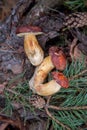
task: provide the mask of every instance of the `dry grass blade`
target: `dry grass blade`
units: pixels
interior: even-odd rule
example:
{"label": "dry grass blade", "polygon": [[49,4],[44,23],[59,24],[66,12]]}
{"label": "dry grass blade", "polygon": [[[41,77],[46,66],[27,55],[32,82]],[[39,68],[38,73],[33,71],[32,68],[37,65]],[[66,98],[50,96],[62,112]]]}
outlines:
{"label": "dry grass blade", "polygon": [[68,107],[59,107],[50,105],[48,106],[47,107],[47,108],[54,109],[59,111],[68,110],[68,111],[73,110],[87,110],[87,106],[80,106]]}

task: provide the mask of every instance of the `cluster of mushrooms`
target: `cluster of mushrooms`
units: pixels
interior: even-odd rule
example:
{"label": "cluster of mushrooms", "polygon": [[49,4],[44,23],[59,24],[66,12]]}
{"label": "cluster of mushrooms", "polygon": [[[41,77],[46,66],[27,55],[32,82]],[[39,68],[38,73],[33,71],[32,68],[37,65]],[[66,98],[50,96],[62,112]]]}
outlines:
{"label": "cluster of mushrooms", "polygon": [[[49,96],[54,94],[58,92],[62,87],[64,88],[68,88],[69,86],[69,82],[68,80],[61,71],[62,71],[66,68],[67,62],[66,58],[62,50],[59,48],[55,46],[51,47],[49,50],[49,54],[48,56],[44,58],[44,52],[40,45],[39,44],[37,40],[36,35],[43,33],[41,31],[37,32],[29,32],[29,29],[32,28],[33,30],[33,27],[31,27],[28,29],[27,27],[27,32],[29,33],[23,33],[23,31],[26,31],[26,29],[25,27],[21,29],[19,27],[17,34],[19,36],[24,36],[24,50],[29,60],[33,66],[37,66],[36,67],[35,71],[32,77],[29,81],[29,86],[32,91],[37,94],[43,96]],[[43,83],[50,72],[52,75],[52,80],[48,81],[47,83]],[[34,26],[34,30],[38,30],[36,26],[36,29]],[[51,72],[54,69],[58,70],[56,71]]]}

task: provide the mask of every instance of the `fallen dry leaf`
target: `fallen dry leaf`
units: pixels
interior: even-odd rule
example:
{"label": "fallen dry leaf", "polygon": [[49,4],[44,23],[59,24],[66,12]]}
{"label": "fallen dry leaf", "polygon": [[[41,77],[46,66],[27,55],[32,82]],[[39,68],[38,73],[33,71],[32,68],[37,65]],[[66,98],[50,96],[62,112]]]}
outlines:
{"label": "fallen dry leaf", "polygon": [[6,127],[10,124],[6,123],[4,123],[0,125],[0,130],[6,130]]}
{"label": "fallen dry leaf", "polygon": [[76,38],[74,38],[70,47],[70,55],[73,61],[74,58],[74,60],[79,59],[81,55],[81,51],[77,48],[77,43],[78,39]]}
{"label": "fallen dry leaf", "polygon": [[72,60],[80,60],[78,61],[83,62],[83,55],[84,57],[84,63],[86,63],[86,59],[87,59],[86,57],[81,51],[78,47],[79,44],[77,44],[77,38],[74,38],[70,47],[70,55]]}
{"label": "fallen dry leaf", "polygon": [[19,64],[16,64],[12,66],[11,69],[14,75],[15,74],[19,74],[23,72],[23,66]]}

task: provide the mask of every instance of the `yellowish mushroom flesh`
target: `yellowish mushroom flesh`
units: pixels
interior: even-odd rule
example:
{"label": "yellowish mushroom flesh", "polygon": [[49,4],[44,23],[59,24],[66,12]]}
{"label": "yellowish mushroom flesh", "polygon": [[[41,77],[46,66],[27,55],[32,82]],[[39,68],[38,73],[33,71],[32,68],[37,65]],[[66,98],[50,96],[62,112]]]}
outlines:
{"label": "yellowish mushroom flesh", "polygon": [[37,66],[40,64],[41,64],[42,60],[43,62],[44,57],[44,53],[37,40],[35,35],[30,33],[31,34],[26,34],[24,38],[24,49],[26,54],[32,65]]}
{"label": "yellowish mushroom flesh", "polygon": [[48,96],[53,94],[59,91],[61,87],[55,80],[52,80],[47,83],[43,84],[44,81],[48,74],[54,67],[54,66],[51,60],[51,56],[49,56],[45,58],[41,64],[37,67],[36,68],[35,72],[33,76],[30,80],[29,83],[30,89],[34,90],[32,91],[42,96]]}
{"label": "yellowish mushroom flesh", "polygon": [[48,74],[54,67],[53,62],[52,64],[51,57],[49,56],[47,57],[46,57],[40,65],[36,67],[34,74],[30,80],[29,83],[30,89],[34,90],[34,87],[44,82],[44,81]]}
{"label": "yellowish mushroom flesh", "polygon": [[36,93],[39,95],[44,96],[49,96],[54,94],[59,91],[61,87],[55,80],[53,80],[49,81],[49,82],[44,84],[40,84],[37,86],[35,86]]}

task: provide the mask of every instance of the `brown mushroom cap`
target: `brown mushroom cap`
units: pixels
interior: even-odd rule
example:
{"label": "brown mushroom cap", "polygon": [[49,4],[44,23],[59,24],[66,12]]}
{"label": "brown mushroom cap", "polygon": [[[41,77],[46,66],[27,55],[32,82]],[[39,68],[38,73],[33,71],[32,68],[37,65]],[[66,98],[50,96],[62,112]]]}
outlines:
{"label": "brown mushroom cap", "polygon": [[67,62],[66,58],[62,50],[61,51],[58,47],[54,46],[49,49],[49,54],[51,57],[51,59],[53,63],[56,68],[57,69],[61,71],[62,71],[66,68]]}
{"label": "brown mushroom cap", "polygon": [[57,83],[61,85],[61,87],[66,88],[70,87],[69,86],[69,82],[66,76],[63,75],[65,74],[58,72],[54,72],[56,71],[52,72],[53,79],[56,80]]}
{"label": "brown mushroom cap", "polygon": [[16,32],[17,36],[23,36],[29,33],[33,33],[34,35],[38,35],[43,33],[41,30],[41,28],[36,26],[32,26],[26,25],[28,26],[21,26],[17,28]]}

